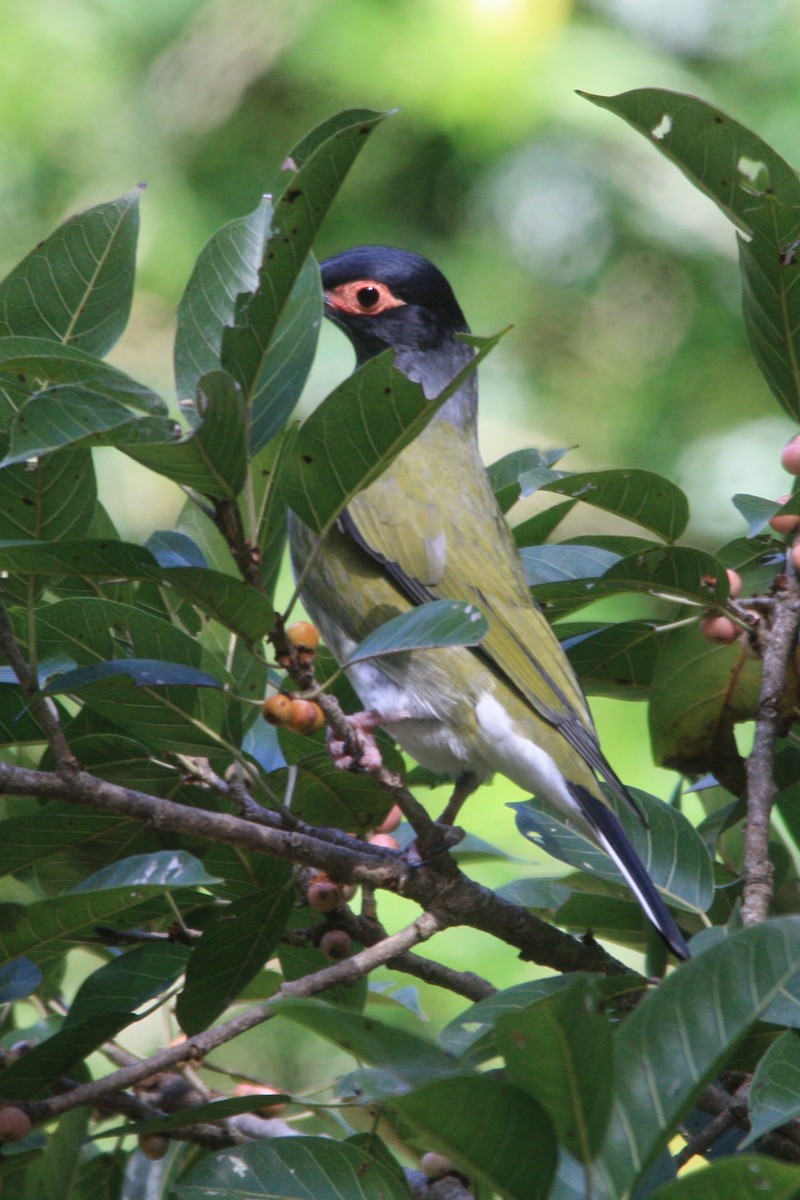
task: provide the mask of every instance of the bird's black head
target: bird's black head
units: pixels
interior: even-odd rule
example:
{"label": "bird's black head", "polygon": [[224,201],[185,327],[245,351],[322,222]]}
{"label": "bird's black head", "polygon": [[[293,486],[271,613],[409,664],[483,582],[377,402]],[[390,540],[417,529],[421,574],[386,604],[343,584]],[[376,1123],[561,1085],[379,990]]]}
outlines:
{"label": "bird's black head", "polygon": [[388,348],[396,350],[400,358],[454,346],[463,351],[463,343],[456,342],[455,333],[470,331],[447,279],[431,262],[417,254],[387,246],[369,245],[352,248],[334,256],[320,264],[326,315],[348,334],[360,363]]}

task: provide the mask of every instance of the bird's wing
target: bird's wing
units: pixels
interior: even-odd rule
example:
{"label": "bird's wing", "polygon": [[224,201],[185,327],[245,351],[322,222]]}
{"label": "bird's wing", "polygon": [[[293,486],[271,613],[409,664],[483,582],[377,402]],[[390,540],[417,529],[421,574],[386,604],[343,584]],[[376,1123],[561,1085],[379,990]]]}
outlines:
{"label": "bird's wing", "polygon": [[[445,422],[436,421],[424,431],[425,454],[420,457],[416,443],[397,458],[388,472],[355,498],[342,520],[343,528],[386,570],[414,604],[441,598],[461,600],[478,605],[489,621],[489,631],[479,650],[497,672],[523,696],[539,716],[554,725],[592,767],[613,783],[616,778],[601,754],[583,693],[548,622],[530,597],[510,531],[494,499],[486,473],[473,442]],[[428,498],[448,496],[444,506]]]}

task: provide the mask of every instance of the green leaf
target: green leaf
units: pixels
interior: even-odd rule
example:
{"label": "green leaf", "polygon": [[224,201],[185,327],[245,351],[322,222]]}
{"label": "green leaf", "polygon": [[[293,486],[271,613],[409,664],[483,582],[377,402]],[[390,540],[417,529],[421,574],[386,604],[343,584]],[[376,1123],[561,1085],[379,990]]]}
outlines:
{"label": "green leaf", "polygon": [[800,203],[800,182],[792,168],[761,138],[722,112],[696,97],[656,88],[643,88],[608,97],[579,92],[585,99],[620,116],[646,137],[687,175],[691,182],[713,200],[727,217],[745,234],[753,234],[772,204],[759,180],[753,181],[754,167],[764,167],[763,180],[782,204],[789,207]]}
{"label": "green leaf", "polygon": [[38,461],[34,465],[18,464],[0,469],[0,537],[16,539],[47,539],[78,538],[88,531],[97,501],[96,480],[90,452],[80,448],[62,450]]}
{"label": "green leaf", "polygon": [[[92,1114],[89,1106],[82,1106],[60,1116],[55,1130],[50,1134],[44,1151],[30,1174],[30,1194],[41,1200],[83,1200],[80,1185],[84,1155],[83,1146]],[[94,1195],[103,1196],[102,1188],[98,1188]]]}
{"label": "green leaf", "polygon": [[388,621],[362,641],[348,656],[346,665],[372,658],[419,649],[478,645],[488,631],[488,620],[474,605],[457,601],[439,600],[420,605],[411,611]]}
{"label": "green leaf", "polygon": [[376,1020],[313,1000],[281,1000],[275,1005],[278,1016],[292,1020],[333,1043],[363,1062],[382,1069],[392,1082],[392,1089],[404,1091],[408,1088],[463,1072],[463,1066],[431,1042]]}
{"label": "green leaf", "polygon": [[151,659],[119,659],[92,665],[53,675],[45,691],[50,694],[78,691],[84,686],[119,675],[124,675],[138,687],[206,687],[219,688],[223,686],[220,680],[194,667]]}
{"label": "green leaf", "polygon": [[186,970],[186,984],[178,998],[176,1012],[181,1027],[190,1037],[212,1024],[239,995],[271,956],[283,933],[295,900],[290,864],[275,862],[269,886],[262,886],[260,891],[236,899],[215,915],[205,928],[199,942],[194,948]]}
{"label": "green leaf", "polygon": [[10,450],[0,465],[4,468],[13,463],[24,463],[31,458],[69,446],[77,446],[88,441],[91,447],[153,441],[174,441],[175,423],[167,417],[136,416],[120,401],[95,390],[90,386],[58,385],[36,394],[21,407],[10,428]]}
{"label": "green leaf", "polygon": [[474,1004],[450,1021],[440,1034],[439,1043],[445,1051],[475,1065],[487,1057],[493,1057],[497,1052],[493,1031],[501,1017],[522,1011],[538,1000],[549,996],[584,975],[577,974],[572,976],[556,976],[551,978],[532,980],[501,990]]}
{"label": "green leaf", "polygon": [[739,1198],[765,1196],[772,1200],[795,1200],[800,1192],[800,1170],[797,1166],[756,1155],[737,1154],[706,1166],[656,1190],[652,1195],[652,1200],[731,1200],[735,1197]]}
{"label": "green leaf", "polygon": [[589,1163],[600,1148],[610,1116],[613,1078],[612,1049],[612,1028],[608,1019],[597,1012],[596,1001],[588,981],[580,978],[522,1010],[498,1019],[495,1036],[498,1049],[506,1060],[506,1078],[540,1103],[554,1124],[560,1144],[583,1163]]}
{"label": "green leaf", "polygon": [[231,376],[219,369],[201,377],[197,382],[198,410],[202,415],[200,425],[179,441],[122,447],[130,457],[179,484],[216,498],[234,499],[243,488],[247,474],[247,438],[244,401],[240,389]]}
{"label": "green leaf", "polygon": [[526,581],[529,587],[535,588],[541,585],[579,580],[595,580],[601,577],[620,560],[620,555],[604,549],[573,544],[569,545],[539,545],[522,548],[520,552]]}
{"label": "green leaf", "polygon": [[214,884],[217,880],[206,872],[202,864],[189,852],[181,850],[167,850],[152,854],[133,856],[95,872],[74,888],[71,894],[102,891],[110,889],[146,887],[164,889],[204,887]]}
{"label": "green leaf", "polygon": [[367,1200],[410,1200],[408,1185],[383,1163],[359,1146],[330,1139],[299,1136],[266,1140],[248,1144],[207,1156],[197,1163],[178,1181],[172,1183],[172,1191],[179,1200],[209,1200],[213,1196],[239,1196],[248,1200]]}
{"label": "green leaf", "polygon": [[79,541],[42,542],[0,540],[0,569],[15,574],[63,575],[104,580],[120,578],[161,581],[169,584],[184,597],[249,642],[256,641],[268,632],[274,620],[273,607],[257,590],[232,576],[206,569],[187,567],[169,569],[161,568],[153,555],[136,545],[108,540],[87,538]]}
{"label": "green leaf", "polygon": [[654,757],[657,763],[690,774],[719,773],[725,766],[734,771],[740,770],[740,759],[734,735],[734,724],[752,718],[757,708],[761,675],[761,665],[747,656],[741,646],[715,645],[702,636],[695,625],[659,634],[659,652],[651,687],[651,700],[648,715]]}
{"label": "green leaf", "polygon": [[72,217],[27,255],[0,284],[0,332],[4,335],[39,336],[76,346],[102,356],[114,346],[127,324],[132,299],[139,220],[138,207],[141,189],[137,187],[117,200],[96,206]]}
{"label": "green leaf", "polygon": [[65,1026],[47,1040],[36,1046],[0,1073],[0,1092],[6,1100],[31,1099],[51,1088],[54,1080],[68,1073],[105,1042],[115,1037],[130,1021],[129,1013],[114,1012],[95,1015],[91,1020]]}
{"label": "green leaf", "polygon": [[77,992],[65,1020],[65,1027],[83,1022],[88,1023],[96,1017],[109,1013],[127,1014],[159,995],[172,985],[185,968],[190,952],[188,947],[166,940],[135,947],[106,963],[84,979]]}
{"label": "green leaf", "polygon": [[394,354],[390,350],[366,362],[321,403],[303,424],[285,460],[280,485],[287,504],[314,532],[326,532],[353,497],[382,473],[401,450],[416,438],[441,405],[460,387],[502,335],[474,340],[480,350],[435,400],[428,400],[419,386],[393,367]]}
{"label": "green leaf", "polygon": [[407,1095],[393,1098],[389,1104],[424,1137],[425,1142],[454,1160],[466,1176],[479,1179],[489,1189],[510,1200],[543,1200],[548,1195],[556,1166],[556,1142],[553,1129],[543,1109],[521,1089],[485,1075],[436,1080]]}
{"label": "green leaf", "polygon": [[[713,900],[713,874],[708,852],[693,826],[680,811],[639,789],[629,788],[631,794],[647,820],[646,827],[629,808],[613,798],[609,798],[609,805],[615,812],[653,882],[667,897],[695,911],[705,912]],[[540,846],[550,855],[572,866],[616,883],[622,882],[622,877],[609,857],[575,829],[555,806],[538,798],[512,804],[520,832]]]}
{"label": "green leaf", "polygon": [[167,1132],[193,1125],[222,1121],[232,1116],[247,1112],[261,1113],[264,1109],[291,1102],[291,1096],[283,1093],[267,1092],[213,1101],[176,1112],[103,1130],[92,1137],[93,1141],[111,1137],[120,1137],[127,1134],[141,1135],[153,1132]]}
{"label": "green leaf", "polygon": [[222,333],[221,364],[241,385],[252,419],[250,449],[254,454],[282,428],[300,391],[312,359],[322,312],[318,275],[312,264],[303,266],[317,232],[346,175],[374,128],[386,115],[362,110],[339,113],[313,131],[288,155],[283,189],[277,198],[256,292],[239,297],[233,322]]}
{"label": "green leaf", "polygon": [[545,484],[541,490],[569,496],[629,520],[672,542],[685,530],[689,515],[688,502],[682,490],[666,479],[648,471],[637,469],[617,469],[576,474]]}
{"label": "green leaf", "polygon": [[556,629],[562,645],[585,691],[589,694],[630,700],[647,697],[658,657],[658,623],[649,621],[631,621],[614,624],[572,623],[559,623]]}
{"label": "green leaf", "polygon": [[[533,448],[527,448],[511,452],[489,466],[487,470],[492,488],[501,510],[505,513],[523,496],[531,494],[535,488],[531,483],[531,479],[558,479],[569,473],[550,469],[569,451],[565,450],[554,450],[543,452]],[[537,481],[536,487],[541,486]]]}
{"label": "green leaf", "polygon": [[623,117],[677,164],[697,187],[709,195],[749,240],[739,237],[740,264],[742,273],[745,323],[755,359],[778,400],[790,415],[800,420],[800,288],[796,269],[800,232],[800,180],[790,165],[756,134],[697,98],[655,89],[643,89],[614,97],[586,97]]}
{"label": "green leaf", "polygon": [[800,1080],[800,1034],[794,1031],[786,1031],[770,1046],[757,1066],[750,1089],[749,1104],[750,1130],[742,1143],[743,1147],[751,1144],[763,1135],[796,1118],[800,1113],[800,1092],[797,1087]]}
{"label": "green leaf", "polygon": [[[373,780],[367,775],[340,771],[327,752],[308,754],[308,737],[302,737],[301,756],[293,769],[292,811],[302,820],[315,825],[330,826],[348,831],[365,832],[378,826],[388,811],[387,797],[376,791]],[[291,778],[285,770],[271,774],[270,785],[278,795],[283,795]],[[288,735],[280,741],[285,747],[292,735]],[[296,744],[301,741],[300,735],[294,735]],[[294,757],[287,748],[287,757]]]}
{"label": "green leaf", "polygon": [[575,506],[577,501],[570,500],[551,505],[543,511],[513,527],[512,532],[516,545],[521,548],[539,545],[545,541]]}
{"label": "green leaf", "polygon": [[198,257],[178,306],[174,359],[176,386],[179,398],[194,397],[198,381],[202,376],[219,368],[223,331],[233,318],[237,296],[241,293],[253,293],[258,285],[258,271],[261,264],[272,211],[271,198],[264,196],[253,212],[229,222],[216,232],[206,244]]}
{"label": "green leaf", "polygon": [[707,553],[686,547],[665,546],[644,551],[625,557],[610,567],[604,575],[598,591],[624,586],[626,590],[645,592],[679,600],[690,600],[705,607],[724,603],[729,592],[727,575],[724,566]]}
{"label": "green leaf", "polygon": [[252,405],[249,444],[251,454],[255,455],[282,431],[301,394],[315,357],[322,318],[322,298],[318,266],[309,254],[298,275],[275,330],[258,379]]}
{"label": "green leaf", "polygon": [[800,500],[800,496],[795,495],[784,505],[764,498],[748,494],[738,493],[732,497],[732,503],[748,524],[748,538],[754,537],[763,532],[768,526],[769,520],[778,513],[789,512],[796,509]]}
{"label": "green leaf", "polygon": [[796,980],[800,958],[800,920],[790,916],[741,930],[673,972],[637,1006],[616,1032],[614,1106],[610,1125],[597,1164],[602,1185],[597,1194],[603,1198],[627,1194],[671,1136],[676,1124],[709,1082],[715,1078],[730,1053],[786,986]]}
{"label": "green leaf", "polygon": [[42,982],[42,973],[36,965],[25,958],[19,958],[0,967],[0,1004],[10,1004],[35,992]]}

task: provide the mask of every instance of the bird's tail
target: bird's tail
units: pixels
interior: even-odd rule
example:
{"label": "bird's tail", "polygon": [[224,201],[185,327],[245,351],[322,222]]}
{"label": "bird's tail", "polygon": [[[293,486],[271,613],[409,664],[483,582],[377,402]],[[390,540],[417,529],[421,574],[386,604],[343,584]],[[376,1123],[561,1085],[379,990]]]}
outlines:
{"label": "bird's tail", "polygon": [[690,951],[681,933],[631,843],[615,813],[605,805],[587,789],[580,785],[569,783],[569,788],[593,829],[597,840],[618,868],[636,897],[646,915],[674,955],[681,960],[690,958]]}

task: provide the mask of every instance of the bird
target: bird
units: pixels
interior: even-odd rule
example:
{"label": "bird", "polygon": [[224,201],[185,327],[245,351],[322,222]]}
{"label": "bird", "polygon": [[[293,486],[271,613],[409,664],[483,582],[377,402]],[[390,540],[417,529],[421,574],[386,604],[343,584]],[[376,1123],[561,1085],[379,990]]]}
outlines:
{"label": "bird", "polygon": [[[443,821],[452,822],[467,796],[497,773],[554,805],[569,823],[612,858],[656,930],[679,961],[690,957],[686,942],[606,798],[597,777],[644,821],[640,810],[603,755],[586,699],[559,641],[530,593],[511,531],[496,501],[477,443],[478,376],[474,370],[381,476],[354,497],[322,542],[300,519],[290,513],[289,538],[293,569],[301,579],[301,599],[337,662],[343,663],[366,635],[391,618],[433,599],[473,603],[487,618],[489,631],[477,647],[445,647],[361,661],[345,669],[365,709],[360,729],[382,728],[420,765],[456,781]],[[385,350],[394,351],[394,366],[435,399],[474,356],[467,323],[449,281],[433,263],[414,252],[383,245],[363,245],[342,251],[320,264],[325,315],[350,339],[359,366]]]}

